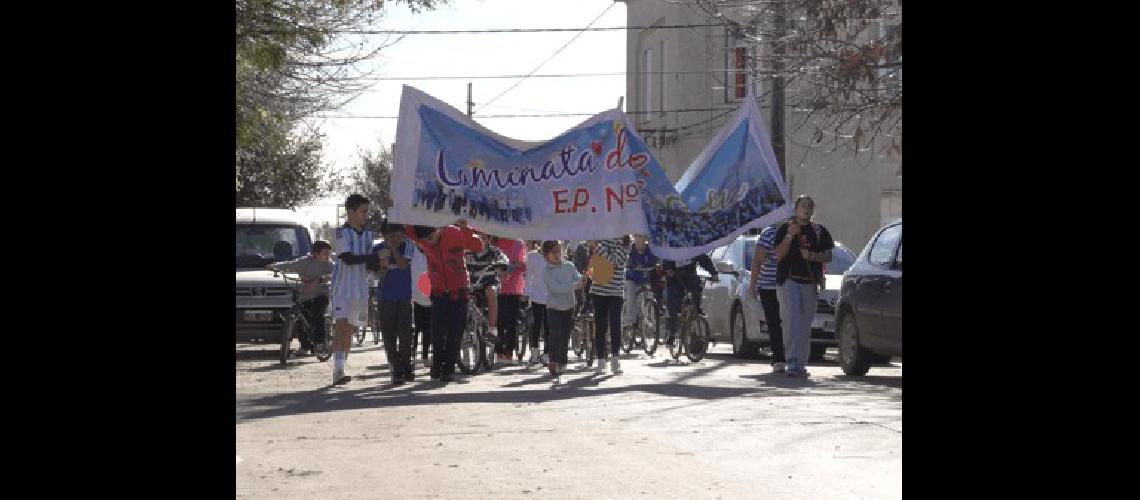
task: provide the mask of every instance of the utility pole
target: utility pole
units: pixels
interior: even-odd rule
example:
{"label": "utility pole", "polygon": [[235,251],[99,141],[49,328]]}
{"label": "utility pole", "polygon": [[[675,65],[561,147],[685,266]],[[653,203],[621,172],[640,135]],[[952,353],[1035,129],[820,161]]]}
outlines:
{"label": "utility pole", "polygon": [[780,173],[786,183],[784,122],[785,106],[785,82],[783,73],[784,67],[783,57],[786,52],[786,29],[785,25],[786,5],[782,1],[773,3],[774,15],[774,36],[772,40],[772,68],[773,72],[771,128],[773,149]]}
{"label": "utility pole", "polygon": [[472,89],[472,83],[468,81],[467,88],[467,116],[471,117],[473,113]]}

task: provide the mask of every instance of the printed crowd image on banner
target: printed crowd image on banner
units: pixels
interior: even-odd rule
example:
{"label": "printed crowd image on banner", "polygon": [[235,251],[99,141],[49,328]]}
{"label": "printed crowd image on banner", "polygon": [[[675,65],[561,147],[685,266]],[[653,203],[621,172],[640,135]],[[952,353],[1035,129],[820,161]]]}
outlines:
{"label": "printed crowd image on banner", "polygon": [[394,222],[442,227],[464,218],[472,226],[493,235],[521,239],[596,240],[632,234],[648,234],[654,252],[665,259],[687,259],[726,243],[748,228],[777,218],[788,199],[782,182],[766,161],[755,117],[744,108],[691,165],[681,181],[691,189],[677,191],[641,139],[634,132],[626,115],[617,109],[599,113],[550,141],[532,142],[510,139],[488,130],[454,108],[412,87],[405,86],[401,100],[392,182],[393,205],[387,216]]}
{"label": "printed crowd image on banner", "polygon": [[676,248],[694,248],[705,252],[727,244],[749,229],[764,227],[794,214],[787,202],[787,189],[782,181],[768,137],[761,124],[758,104],[751,98],[718,133],[692,163],[678,182],[676,188],[680,193],[676,198],[670,197],[662,203],[645,203],[650,242],[656,253],[660,247],[664,256],[677,254]]}

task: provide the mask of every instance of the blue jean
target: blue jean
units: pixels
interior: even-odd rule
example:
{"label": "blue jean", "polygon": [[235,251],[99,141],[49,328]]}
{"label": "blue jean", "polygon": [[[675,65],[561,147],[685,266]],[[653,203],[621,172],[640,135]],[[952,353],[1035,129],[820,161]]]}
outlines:
{"label": "blue jean", "polygon": [[459,351],[461,337],[466,324],[467,298],[463,297],[453,301],[448,295],[434,295],[430,298],[432,302],[431,313],[431,337],[433,348],[432,367],[430,371],[432,375],[450,376],[454,374]]}
{"label": "blue jean", "polygon": [[816,284],[804,284],[788,279],[776,289],[780,310],[780,315],[783,325],[785,356],[790,364],[794,359],[800,366],[806,365],[810,356],[810,338],[811,326],[817,307],[818,289]]}

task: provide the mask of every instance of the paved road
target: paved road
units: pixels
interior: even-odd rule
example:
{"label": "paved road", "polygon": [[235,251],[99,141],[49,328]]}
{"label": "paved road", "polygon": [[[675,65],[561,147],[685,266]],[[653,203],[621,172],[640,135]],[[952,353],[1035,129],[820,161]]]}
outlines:
{"label": "paved road", "polygon": [[304,357],[280,368],[273,346],[237,345],[237,496],[248,498],[498,498],[721,498],[822,499],[901,498],[902,366],[898,358],[892,366],[874,367],[866,378],[843,377],[831,351],[827,361],[809,365],[813,378],[804,381],[771,374],[766,360],[737,360],[726,345],[715,346],[701,364],[676,363],[636,351],[621,362],[625,374],[597,376],[572,360],[563,392],[552,391],[544,369],[509,366],[442,387],[418,367],[419,381],[392,388],[383,350],[369,343],[354,348],[347,365],[355,380],[343,387],[330,387],[331,364]]}

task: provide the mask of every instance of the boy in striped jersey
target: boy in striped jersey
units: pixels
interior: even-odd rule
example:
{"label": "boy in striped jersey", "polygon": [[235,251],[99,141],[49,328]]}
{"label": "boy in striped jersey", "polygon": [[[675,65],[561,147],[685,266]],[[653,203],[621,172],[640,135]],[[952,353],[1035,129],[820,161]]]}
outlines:
{"label": "boy in striped jersey", "polygon": [[[498,311],[497,288],[506,273],[509,263],[508,259],[499,248],[492,244],[491,238],[483,232],[475,231],[484,247],[482,251],[469,253],[466,257],[466,265],[470,278],[471,288],[477,304],[481,309],[485,307],[487,311],[487,318],[491,337],[498,335]],[[500,350],[497,340],[496,353]]]}
{"label": "boy in striped jersey", "polygon": [[379,268],[379,259],[370,252],[374,236],[373,232],[364,228],[370,201],[359,193],[348,196],[345,204],[347,215],[345,225],[337,229],[334,247],[339,261],[333,276],[330,297],[333,313],[335,334],[333,346],[334,355],[333,384],[339,385],[349,382],[352,378],[345,374],[344,367],[353,327],[362,328],[367,324],[368,314],[369,282],[367,270]]}

